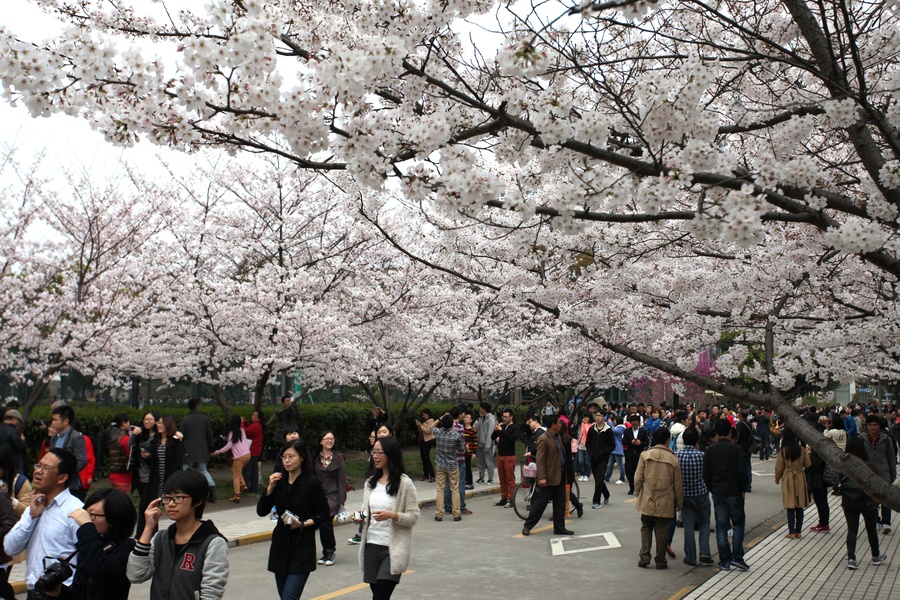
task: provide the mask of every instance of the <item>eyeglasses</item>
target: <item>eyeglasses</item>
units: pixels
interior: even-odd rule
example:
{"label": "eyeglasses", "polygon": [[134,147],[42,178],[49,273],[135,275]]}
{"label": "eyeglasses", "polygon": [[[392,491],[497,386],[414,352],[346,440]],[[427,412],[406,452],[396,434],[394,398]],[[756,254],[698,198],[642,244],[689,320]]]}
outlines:
{"label": "eyeglasses", "polygon": [[188,495],[176,495],[174,496],[161,496],[160,498],[161,504],[165,505],[172,504],[179,505],[183,503],[185,499],[192,497]]}
{"label": "eyeglasses", "polygon": [[101,513],[88,513],[91,520],[92,521],[96,520],[98,518],[105,518],[105,514]]}
{"label": "eyeglasses", "polygon": [[33,465],[33,470],[36,472],[49,472],[51,471],[56,467],[52,467],[44,465],[40,463],[37,463]]}
{"label": "eyeglasses", "polygon": [[386,454],[382,451],[373,451],[370,453],[374,456],[380,456]]}

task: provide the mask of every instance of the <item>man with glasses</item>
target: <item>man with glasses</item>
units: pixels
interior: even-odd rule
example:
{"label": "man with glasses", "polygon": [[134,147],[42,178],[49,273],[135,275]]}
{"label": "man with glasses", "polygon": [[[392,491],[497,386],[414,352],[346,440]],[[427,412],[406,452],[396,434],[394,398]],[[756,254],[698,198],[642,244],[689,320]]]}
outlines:
{"label": "man with glasses", "polygon": [[[77,530],[79,526],[75,520],[68,518],[70,513],[83,506],[81,501],[69,492],[69,480],[78,479],[77,460],[74,454],[62,448],[51,448],[41,461],[34,466],[32,502],[19,521],[6,536],[3,542],[5,552],[11,556],[27,551],[25,579],[28,600],[35,600],[45,597],[34,590],[34,585],[49,565],[61,559],[68,558],[76,552]],[[70,576],[64,583],[70,586],[74,577]],[[75,565],[78,559],[70,558]]]}

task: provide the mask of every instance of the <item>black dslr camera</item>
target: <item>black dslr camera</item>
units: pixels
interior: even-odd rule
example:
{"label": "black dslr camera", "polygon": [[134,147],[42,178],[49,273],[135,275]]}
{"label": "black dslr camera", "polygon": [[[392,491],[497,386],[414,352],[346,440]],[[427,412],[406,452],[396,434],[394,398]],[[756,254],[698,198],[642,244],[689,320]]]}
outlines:
{"label": "black dslr camera", "polygon": [[76,552],[63,559],[58,559],[49,566],[46,566],[47,559],[53,557],[45,557],[44,560],[45,571],[38,580],[34,583],[34,590],[42,595],[57,588],[73,575],[73,569],[71,563],[71,559],[76,555]]}

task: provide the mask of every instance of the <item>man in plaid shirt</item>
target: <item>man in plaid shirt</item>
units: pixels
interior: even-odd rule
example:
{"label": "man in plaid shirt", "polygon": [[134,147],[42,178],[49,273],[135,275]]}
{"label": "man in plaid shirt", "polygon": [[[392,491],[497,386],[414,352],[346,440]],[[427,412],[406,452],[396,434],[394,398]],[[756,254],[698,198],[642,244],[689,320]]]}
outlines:
{"label": "man in plaid shirt", "polygon": [[696,446],[699,441],[699,433],[696,428],[689,427],[680,435],[685,447],[674,453],[679,461],[682,473],[683,495],[682,517],[684,528],[684,548],[685,554],[684,563],[694,567],[697,563],[695,541],[694,536],[695,524],[699,524],[699,541],[700,551],[699,562],[706,564],[713,564],[709,543],[711,510],[708,489],[703,477],[704,455]]}
{"label": "man in plaid shirt", "polygon": [[435,521],[442,521],[444,513],[444,487],[449,479],[453,521],[461,521],[459,489],[460,481],[460,473],[457,461],[457,452],[465,452],[465,446],[463,434],[453,428],[454,420],[448,413],[440,418],[440,427],[433,427],[431,431],[435,435],[436,445],[436,490]]}

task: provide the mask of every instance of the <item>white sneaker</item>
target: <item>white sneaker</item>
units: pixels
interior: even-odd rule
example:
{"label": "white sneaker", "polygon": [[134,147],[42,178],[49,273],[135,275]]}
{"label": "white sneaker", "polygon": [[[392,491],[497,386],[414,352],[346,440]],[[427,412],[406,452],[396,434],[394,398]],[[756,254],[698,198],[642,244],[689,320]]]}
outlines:
{"label": "white sneaker", "polygon": [[622,480],[619,480],[614,483],[617,485],[621,485],[626,483],[626,482]]}

